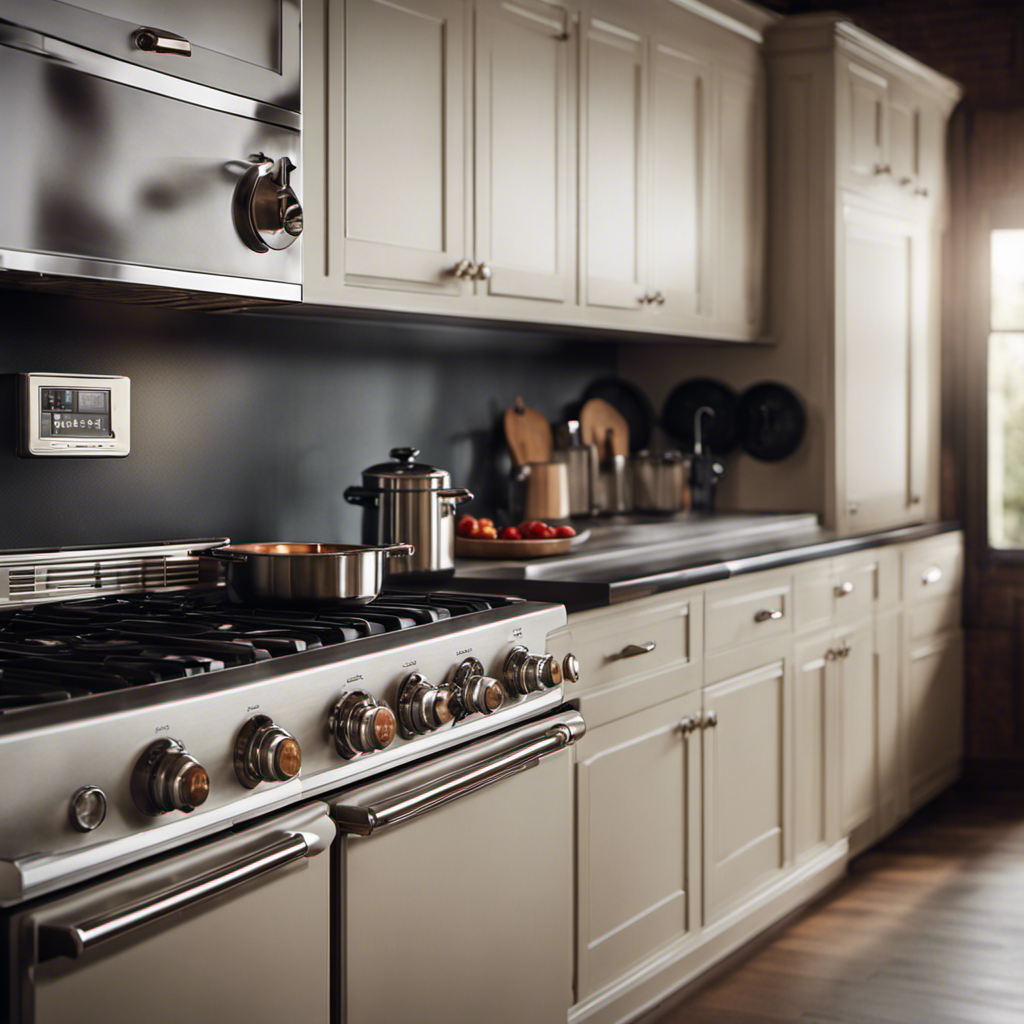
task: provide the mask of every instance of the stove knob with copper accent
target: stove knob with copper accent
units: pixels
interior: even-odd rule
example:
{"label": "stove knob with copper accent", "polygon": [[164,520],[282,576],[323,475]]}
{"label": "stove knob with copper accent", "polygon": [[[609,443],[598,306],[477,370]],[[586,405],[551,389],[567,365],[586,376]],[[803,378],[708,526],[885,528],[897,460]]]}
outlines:
{"label": "stove knob with copper accent", "polygon": [[166,738],[154,742],[148,746],[136,763],[131,776],[131,794],[136,805],[143,814],[155,816],[175,810],[190,812],[206,801],[210,787],[209,775],[200,763],[190,755],[178,739]]}
{"label": "stove knob with copper accent", "polygon": [[447,684],[440,686],[432,685],[421,673],[411,673],[404,679],[399,688],[397,702],[399,730],[405,738],[423,735],[437,729],[453,720],[454,714],[450,704],[455,689]]}
{"label": "stove knob with copper accent", "polygon": [[329,727],[339,754],[346,759],[385,748],[394,740],[396,732],[396,718],[391,709],[362,690],[353,690],[343,695],[334,707],[329,720]]}
{"label": "stove knob with copper accent", "polygon": [[531,693],[560,686],[563,678],[562,665],[550,654],[531,654],[525,646],[519,645],[513,648],[506,659],[503,671],[506,686],[515,693],[525,696]]}
{"label": "stove knob with copper accent", "polygon": [[455,670],[452,676],[451,685],[453,692],[449,703],[457,720],[473,713],[490,714],[496,711],[505,704],[506,693],[500,681],[485,675],[482,663],[477,658],[466,658]]}
{"label": "stove knob with copper accent", "polygon": [[261,782],[283,782],[295,777],[299,772],[301,765],[301,749],[296,739],[285,730],[275,725],[272,719],[265,715],[256,715],[243,726],[237,737],[234,750],[234,767],[240,783],[247,788],[253,788]]}

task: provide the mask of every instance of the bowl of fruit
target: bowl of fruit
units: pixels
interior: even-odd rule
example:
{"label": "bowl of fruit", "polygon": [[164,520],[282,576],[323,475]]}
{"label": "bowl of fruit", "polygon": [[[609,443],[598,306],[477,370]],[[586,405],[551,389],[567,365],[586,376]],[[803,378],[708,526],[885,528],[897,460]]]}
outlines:
{"label": "bowl of fruit", "polygon": [[586,530],[579,533],[571,526],[552,526],[537,520],[526,521],[516,526],[497,527],[490,518],[463,515],[456,526],[455,553],[458,557],[504,559],[525,559],[562,554],[583,541],[590,533]]}

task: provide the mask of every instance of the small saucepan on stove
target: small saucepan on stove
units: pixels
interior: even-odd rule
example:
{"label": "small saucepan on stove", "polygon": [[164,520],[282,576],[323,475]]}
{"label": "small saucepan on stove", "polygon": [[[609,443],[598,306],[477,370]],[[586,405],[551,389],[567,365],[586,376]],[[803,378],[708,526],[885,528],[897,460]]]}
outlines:
{"label": "small saucepan on stove", "polygon": [[312,604],[358,605],[367,603],[379,596],[385,578],[385,559],[396,556],[409,556],[415,552],[411,544],[369,546],[334,544],[274,542],[270,543],[232,544],[189,552],[192,556],[216,559],[224,563],[229,600],[237,603]]}

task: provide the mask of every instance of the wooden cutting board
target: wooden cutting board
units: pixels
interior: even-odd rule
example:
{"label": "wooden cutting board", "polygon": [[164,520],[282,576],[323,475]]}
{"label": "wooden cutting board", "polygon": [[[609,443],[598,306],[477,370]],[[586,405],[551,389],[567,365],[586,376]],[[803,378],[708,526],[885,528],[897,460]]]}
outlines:
{"label": "wooden cutting board", "polygon": [[600,398],[594,398],[585,403],[580,412],[580,424],[583,443],[589,443],[597,446],[600,459],[604,460],[611,455],[629,455],[629,429],[627,421],[611,404]]}
{"label": "wooden cutting board", "polygon": [[522,396],[517,396],[515,405],[504,412],[504,426],[506,439],[516,465],[520,466],[533,462],[551,462],[553,447],[552,429],[545,416],[538,411],[524,405]]}

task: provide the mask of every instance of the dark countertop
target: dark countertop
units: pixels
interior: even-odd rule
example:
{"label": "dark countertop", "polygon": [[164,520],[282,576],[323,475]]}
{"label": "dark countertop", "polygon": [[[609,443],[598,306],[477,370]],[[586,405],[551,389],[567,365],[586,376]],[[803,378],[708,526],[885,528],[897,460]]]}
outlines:
{"label": "dark countertop", "polygon": [[604,565],[573,567],[566,558],[549,569],[538,559],[525,568],[501,563],[490,569],[479,561],[457,560],[455,577],[443,587],[467,592],[498,593],[533,600],[565,604],[569,612],[578,612],[746,574],[887,545],[901,544],[961,529],[959,523],[946,521],[917,525],[857,536],[843,536],[821,528],[753,539],[711,538],[697,551],[667,553],[659,551],[659,545],[618,548],[615,560]]}

